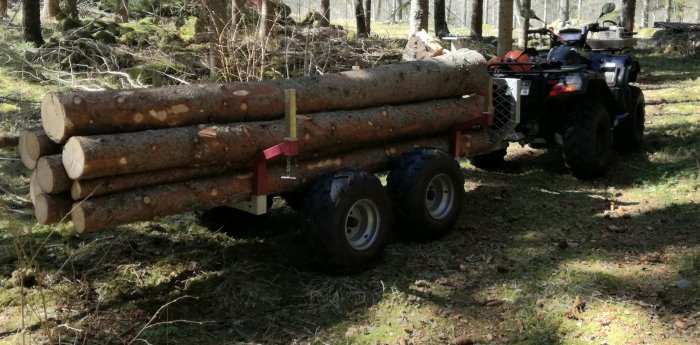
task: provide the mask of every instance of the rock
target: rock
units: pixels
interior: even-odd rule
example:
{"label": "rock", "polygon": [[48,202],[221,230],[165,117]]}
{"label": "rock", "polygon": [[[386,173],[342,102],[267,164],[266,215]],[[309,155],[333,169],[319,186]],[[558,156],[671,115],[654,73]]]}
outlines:
{"label": "rock", "polygon": [[674,284],[674,286],[681,289],[685,289],[691,287],[692,285],[692,284],[689,280],[685,279],[681,279]]}
{"label": "rock", "polygon": [[353,336],[358,333],[359,333],[359,329],[356,327],[349,327],[346,332],[345,335],[346,338],[348,338]]}
{"label": "rock", "polygon": [[682,320],[677,320],[674,322],[674,326],[679,329],[684,330],[688,328],[688,327],[687,323]]}
{"label": "rock", "polygon": [[462,335],[453,339],[450,343],[452,345],[471,345],[475,343],[470,337],[466,335]]}
{"label": "rock", "polygon": [[413,283],[417,286],[415,287],[421,287],[425,288],[430,287],[430,283],[425,280],[418,280]]}

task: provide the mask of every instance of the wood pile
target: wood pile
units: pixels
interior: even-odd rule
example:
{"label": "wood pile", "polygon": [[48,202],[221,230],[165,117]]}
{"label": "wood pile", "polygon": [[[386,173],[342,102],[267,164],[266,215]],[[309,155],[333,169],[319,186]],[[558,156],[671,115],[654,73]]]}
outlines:
{"label": "wood pile", "polygon": [[[199,209],[225,205],[250,198],[253,191],[253,161],[262,151],[285,140],[285,89],[296,89],[296,100],[299,156],[295,157],[291,170],[296,179],[281,179],[286,167],[273,161],[266,176],[267,193],[273,195],[296,190],[325,173],[345,167],[376,171],[389,169],[390,159],[414,147],[425,146],[449,150],[451,128],[483,115],[484,99],[481,95],[487,81],[485,61],[477,52],[465,50],[433,59],[319,76],[265,82],[182,86],[147,89],[47,94],[42,104],[42,128],[27,129],[20,134],[19,148],[22,161],[28,169],[33,170],[30,188],[38,222],[46,225],[71,218],[78,232],[92,231],[116,225]],[[482,153],[491,145],[483,131],[475,130],[457,140],[464,154]]]}

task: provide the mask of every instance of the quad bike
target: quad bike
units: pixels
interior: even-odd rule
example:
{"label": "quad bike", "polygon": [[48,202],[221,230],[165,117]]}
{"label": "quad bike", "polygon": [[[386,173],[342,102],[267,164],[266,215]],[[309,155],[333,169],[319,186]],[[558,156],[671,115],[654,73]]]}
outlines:
{"label": "quad bike", "polygon": [[[565,27],[556,32],[551,28],[528,29],[528,33],[549,37],[549,49],[539,51],[529,47],[522,51],[510,51],[505,56],[492,58],[489,62],[489,73],[495,77],[517,78],[521,80],[521,105],[520,124],[501,146],[490,153],[473,157],[472,162],[475,166],[487,168],[497,166],[503,162],[508,142],[518,142],[535,147],[561,147],[564,161],[574,176],[581,179],[595,178],[603,174],[608,166],[613,148],[628,152],[637,150],[643,145],[644,117],[644,97],[641,90],[629,83],[636,81],[640,68],[638,61],[627,53],[633,43],[632,33],[627,33],[611,21],[598,22],[602,16],[613,11],[615,7],[611,2],[605,6],[596,22],[580,27]],[[526,9],[520,14],[525,18],[538,19],[532,10]],[[587,39],[590,33],[599,33],[600,39],[592,40]]]}

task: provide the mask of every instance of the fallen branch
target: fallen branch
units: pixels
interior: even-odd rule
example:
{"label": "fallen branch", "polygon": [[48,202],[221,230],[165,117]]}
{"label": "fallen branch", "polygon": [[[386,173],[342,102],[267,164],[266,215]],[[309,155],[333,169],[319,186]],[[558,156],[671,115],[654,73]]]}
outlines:
{"label": "fallen branch", "polygon": [[18,145],[19,141],[19,135],[14,134],[0,133],[0,148],[16,147]]}

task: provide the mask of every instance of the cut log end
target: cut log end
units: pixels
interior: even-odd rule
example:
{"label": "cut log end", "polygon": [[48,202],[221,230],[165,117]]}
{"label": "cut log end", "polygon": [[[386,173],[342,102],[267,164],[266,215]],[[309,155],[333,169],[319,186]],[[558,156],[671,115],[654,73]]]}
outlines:
{"label": "cut log end", "polygon": [[36,197],[44,192],[40,188],[37,177],[36,171],[32,171],[32,173],[30,179],[29,190],[30,188],[29,194],[31,202],[35,205],[36,203]]}
{"label": "cut log end", "polygon": [[29,139],[31,135],[31,129],[25,129],[20,134],[18,146],[21,161],[27,169],[34,169],[36,166],[38,158],[32,158],[30,152],[29,146],[29,142],[33,140]]}
{"label": "cut log end", "polygon": [[65,141],[67,136],[66,129],[67,129],[66,120],[65,109],[60,100],[57,93],[49,93],[43,98],[41,109],[41,118],[43,127],[50,139],[58,143]]}
{"label": "cut log end", "polygon": [[85,211],[80,203],[76,203],[73,208],[71,214],[71,218],[73,222],[76,232],[80,233],[84,233],[91,230],[87,229],[86,228],[85,215]]}
{"label": "cut log end", "polygon": [[66,221],[71,210],[72,204],[72,200],[66,195],[55,195],[41,194],[36,197],[35,207],[34,205],[36,219],[39,224],[54,224],[62,221]]}
{"label": "cut log end", "polygon": [[71,179],[77,179],[81,177],[84,172],[85,168],[85,156],[82,148],[79,141],[73,137],[68,140],[64,146],[63,151],[63,163],[65,168],[68,175]]}

